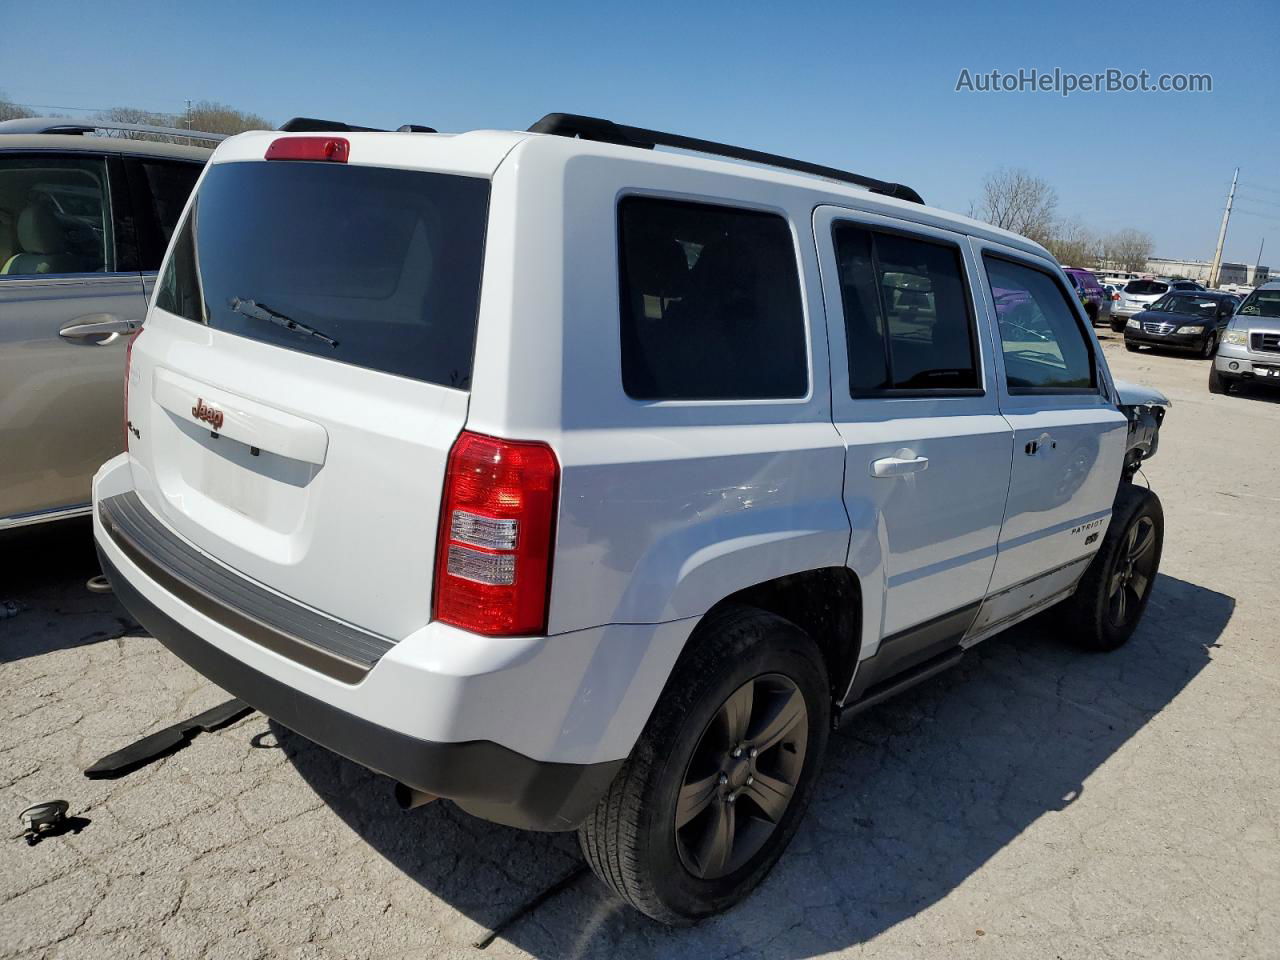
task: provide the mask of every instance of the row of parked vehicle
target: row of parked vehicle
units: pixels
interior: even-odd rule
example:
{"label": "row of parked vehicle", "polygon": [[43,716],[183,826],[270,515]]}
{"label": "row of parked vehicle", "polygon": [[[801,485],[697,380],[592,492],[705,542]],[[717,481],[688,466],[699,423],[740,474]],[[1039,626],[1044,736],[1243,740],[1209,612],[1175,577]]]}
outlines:
{"label": "row of parked vehicle", "polygon": [[799,826],[832,727],[959,662],[972,646],[1053,606],[1051,627],[1086,650],[1114,650],[1134,633],[1156,582],[1164,533],[1160,499],[1132,477],[1156,448],[1167,399],[1113,377],[1072,278],[1034,241],[927,206],[910,186],[750,150],[586,117],[552,113],[525,131],[376,131],[312,119],[234,137],[207,154],[30,123],[0,143],[0,204],[10,223],[0,305],[15,339],[4,343],[2,511],[11,525],[90,511],[101,564],[119,600],[156,639],[217,684],[299,733],[392,778],[406,807],[445,797],[479,817],[534,830],[577,830],[586,862],[626,902],[666,923],[688,923],[736,904],[767,874]]}
{"label": "row of parked vehicle", "polygon": [[1209,392],[1226,394],[1235,386],[1250,382],[1280,383],[1280,282],[1271,281],[1246,294],[1209,289],[1199,282],[1185,279],[1150,277],[1122,278],[1103,277],[1101,282],[1092,271],[1067,266],[1063,271],[1072,282],[1092,323],[1109,325],[1112,331],[1123,334],[1126,349],[1134,353],[1144,348],[1175,350],[1214,360],[1209,373]]}

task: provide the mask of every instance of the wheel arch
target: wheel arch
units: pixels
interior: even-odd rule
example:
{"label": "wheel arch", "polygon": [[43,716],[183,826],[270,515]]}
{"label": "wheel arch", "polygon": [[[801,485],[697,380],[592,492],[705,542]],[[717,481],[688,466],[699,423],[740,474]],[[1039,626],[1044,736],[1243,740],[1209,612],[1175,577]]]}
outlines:
{"label": "wheel arch", "polygon": [[[727,606],[751,606],[780,616],[805,631],[817,644],[827,666],[833,701],[838,702],[845,695],[860,656],[862,641],[863,592],[857,574],[847,566],[818,568],[785,575],[749,586],[725,597],[711,607],[700,622],[711,622],[715,613]],[[695,628],[691,643],[698,632]]]}

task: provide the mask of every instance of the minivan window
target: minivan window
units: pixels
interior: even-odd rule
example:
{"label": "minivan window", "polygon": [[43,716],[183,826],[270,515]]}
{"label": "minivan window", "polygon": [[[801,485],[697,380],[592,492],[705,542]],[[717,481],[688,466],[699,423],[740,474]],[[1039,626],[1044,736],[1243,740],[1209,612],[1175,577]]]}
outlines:
{"label": "minivan window", "polygon": [[635,196],[624,198],[618,205],[622,380],[626,395],[639,400],[712,400],[800,398],[808,393],[808,365],[804,315],[794,241],[787,221],[780,215],[722,206]]}
{"label": "minivan window", "polygon": [[405,377],[463,389],[470,386],[489,191],[487,179],[334,163],[262,161],[217,163],[208,172],[174,240],[168,263],[158,285],[156,307],[210,327],[284,348]]}
{"label": "minivan window", "polygon": [[1125,293],[1136,295],[1160,295],[1166,293],[1169,289],[1168,284],[1162,282],[1149,280],[1133,280],[1126,284],[1124,288]]}
{"label": "minivan window", "polygon": [[981,389],[973,326],[960,251],[951,245],[893,233],[875,231],[847,222],[836,222],[833,230],[846,329],[850,391],[856,397],[883,391],[964,391]]}
{"label": "minivan window", "polygon": [[16,153],[0,157],[0,276],[31,276],[110,272],[116,269],[111,200],[105,157],[89,155],[49,155]]}
{"label": "minivan window", "polygon": [[140,268],[144,271],[157,271],[186,202],[204,166],[200,162],[139,157],[130,157],[125,160],[132,177],[131,186],[137,213],[141,244],[141,257]]}
{"label": "minivan window", "polygon": [[1091,352],[1079,319],[1066,290],[1050,274],[1026,265],[990,255],[983,255],[995,306],[1003,350],[1007,386],[1011,394],[1034,393],[1081,392],[1097,387]]}

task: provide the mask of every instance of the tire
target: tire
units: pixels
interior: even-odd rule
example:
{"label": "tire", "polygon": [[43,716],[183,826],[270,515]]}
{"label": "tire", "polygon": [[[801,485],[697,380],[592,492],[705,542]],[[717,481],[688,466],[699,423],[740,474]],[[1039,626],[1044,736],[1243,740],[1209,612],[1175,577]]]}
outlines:
{"label": "tire", "polygon": [[1229,392],[1231,384],[1230,380],[1219,372],[1215,362],[1209,367],[1208,382],[1208,389],[1211,394],[1225,394]]}
{"label": "tire", "polygon": [[[781,617],[751,607],[730,607],[701,624],[676,666],[633,752],[577,836],[584,856],[598,877],[633,907],[664,924],[685,925],[727,909],[745,898],[775,864],[796,830],[809,800],[829,734],[831,702],[826,669],[818,648],[805,632]],[[756,796],[767,797],[776,819],[770,824]],[[788,802],[768,788],[793,784]],[[779,737],[753,754],[750,742],[762,743],[762,735]],[[752,690],[752,705],[743,711],[744,689]],[[745,740],[746,749],[735,759],[733,749]],[[726,845],[715,841],[727,835],[735,841]],[[677,813],[686,821],[677,828]]]}
{"label": "tire", "polygon": [[1125,345],[1126,350],[1130,352],[1138,352],[1140,349],[1139,345],[1130,341],[1126,340]]}
{"label": "tire", "polygon": [[1128,483],[1122,483],[1115,502],[1112,518],[1102,544],[1071,598],[1063,603],[1061,624],[1066,638],[1081,648],[1092,651],[1109,651],[1120,647],[1130,638],[1145,610],[1158,572],[1163,542],[1164,524],[1162,507],[1158,497],[1148,489]]}
{"label": "tire", "polygon": [[1217,344],[1217,339],[1215,334],[1208,334],[1200,355],[1204,359],[1211,359],[1215,356]]}
{"label": "tire", "polygon": [[1113,317],[1110,322],[1110,329],[1115,333],[1123,333],[1126,325],[1126,320],[1123,318],[1119,318]]}

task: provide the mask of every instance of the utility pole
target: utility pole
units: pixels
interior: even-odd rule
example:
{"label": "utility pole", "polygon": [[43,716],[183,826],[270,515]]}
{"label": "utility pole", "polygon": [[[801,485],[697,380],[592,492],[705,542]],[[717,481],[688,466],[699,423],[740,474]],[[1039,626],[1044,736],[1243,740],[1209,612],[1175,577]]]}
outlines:
{"label": "utility pole", "polygon": [[1255,265],[1254,280],[1254,285],[1260,285],[1257,279],[1260,271],[1260,267],[1263,250],[1265,246],[1265,237],[1263,237],[1260,243],[1259,251]]}
{"label": "utility pole", "polygon": [[1219,276],[1226,234],[1238,177],[1239,168],[1236,168],[1234,173],[1221,224],[1214,257],[1210,272],[1210,286],[1216,288],[1219,284]]}
{"label": "utility pole", "polygon": [[186,100],[186,124],[189,131],[192,127],[192,121],[191,117],[192,101],[189,97]]}

